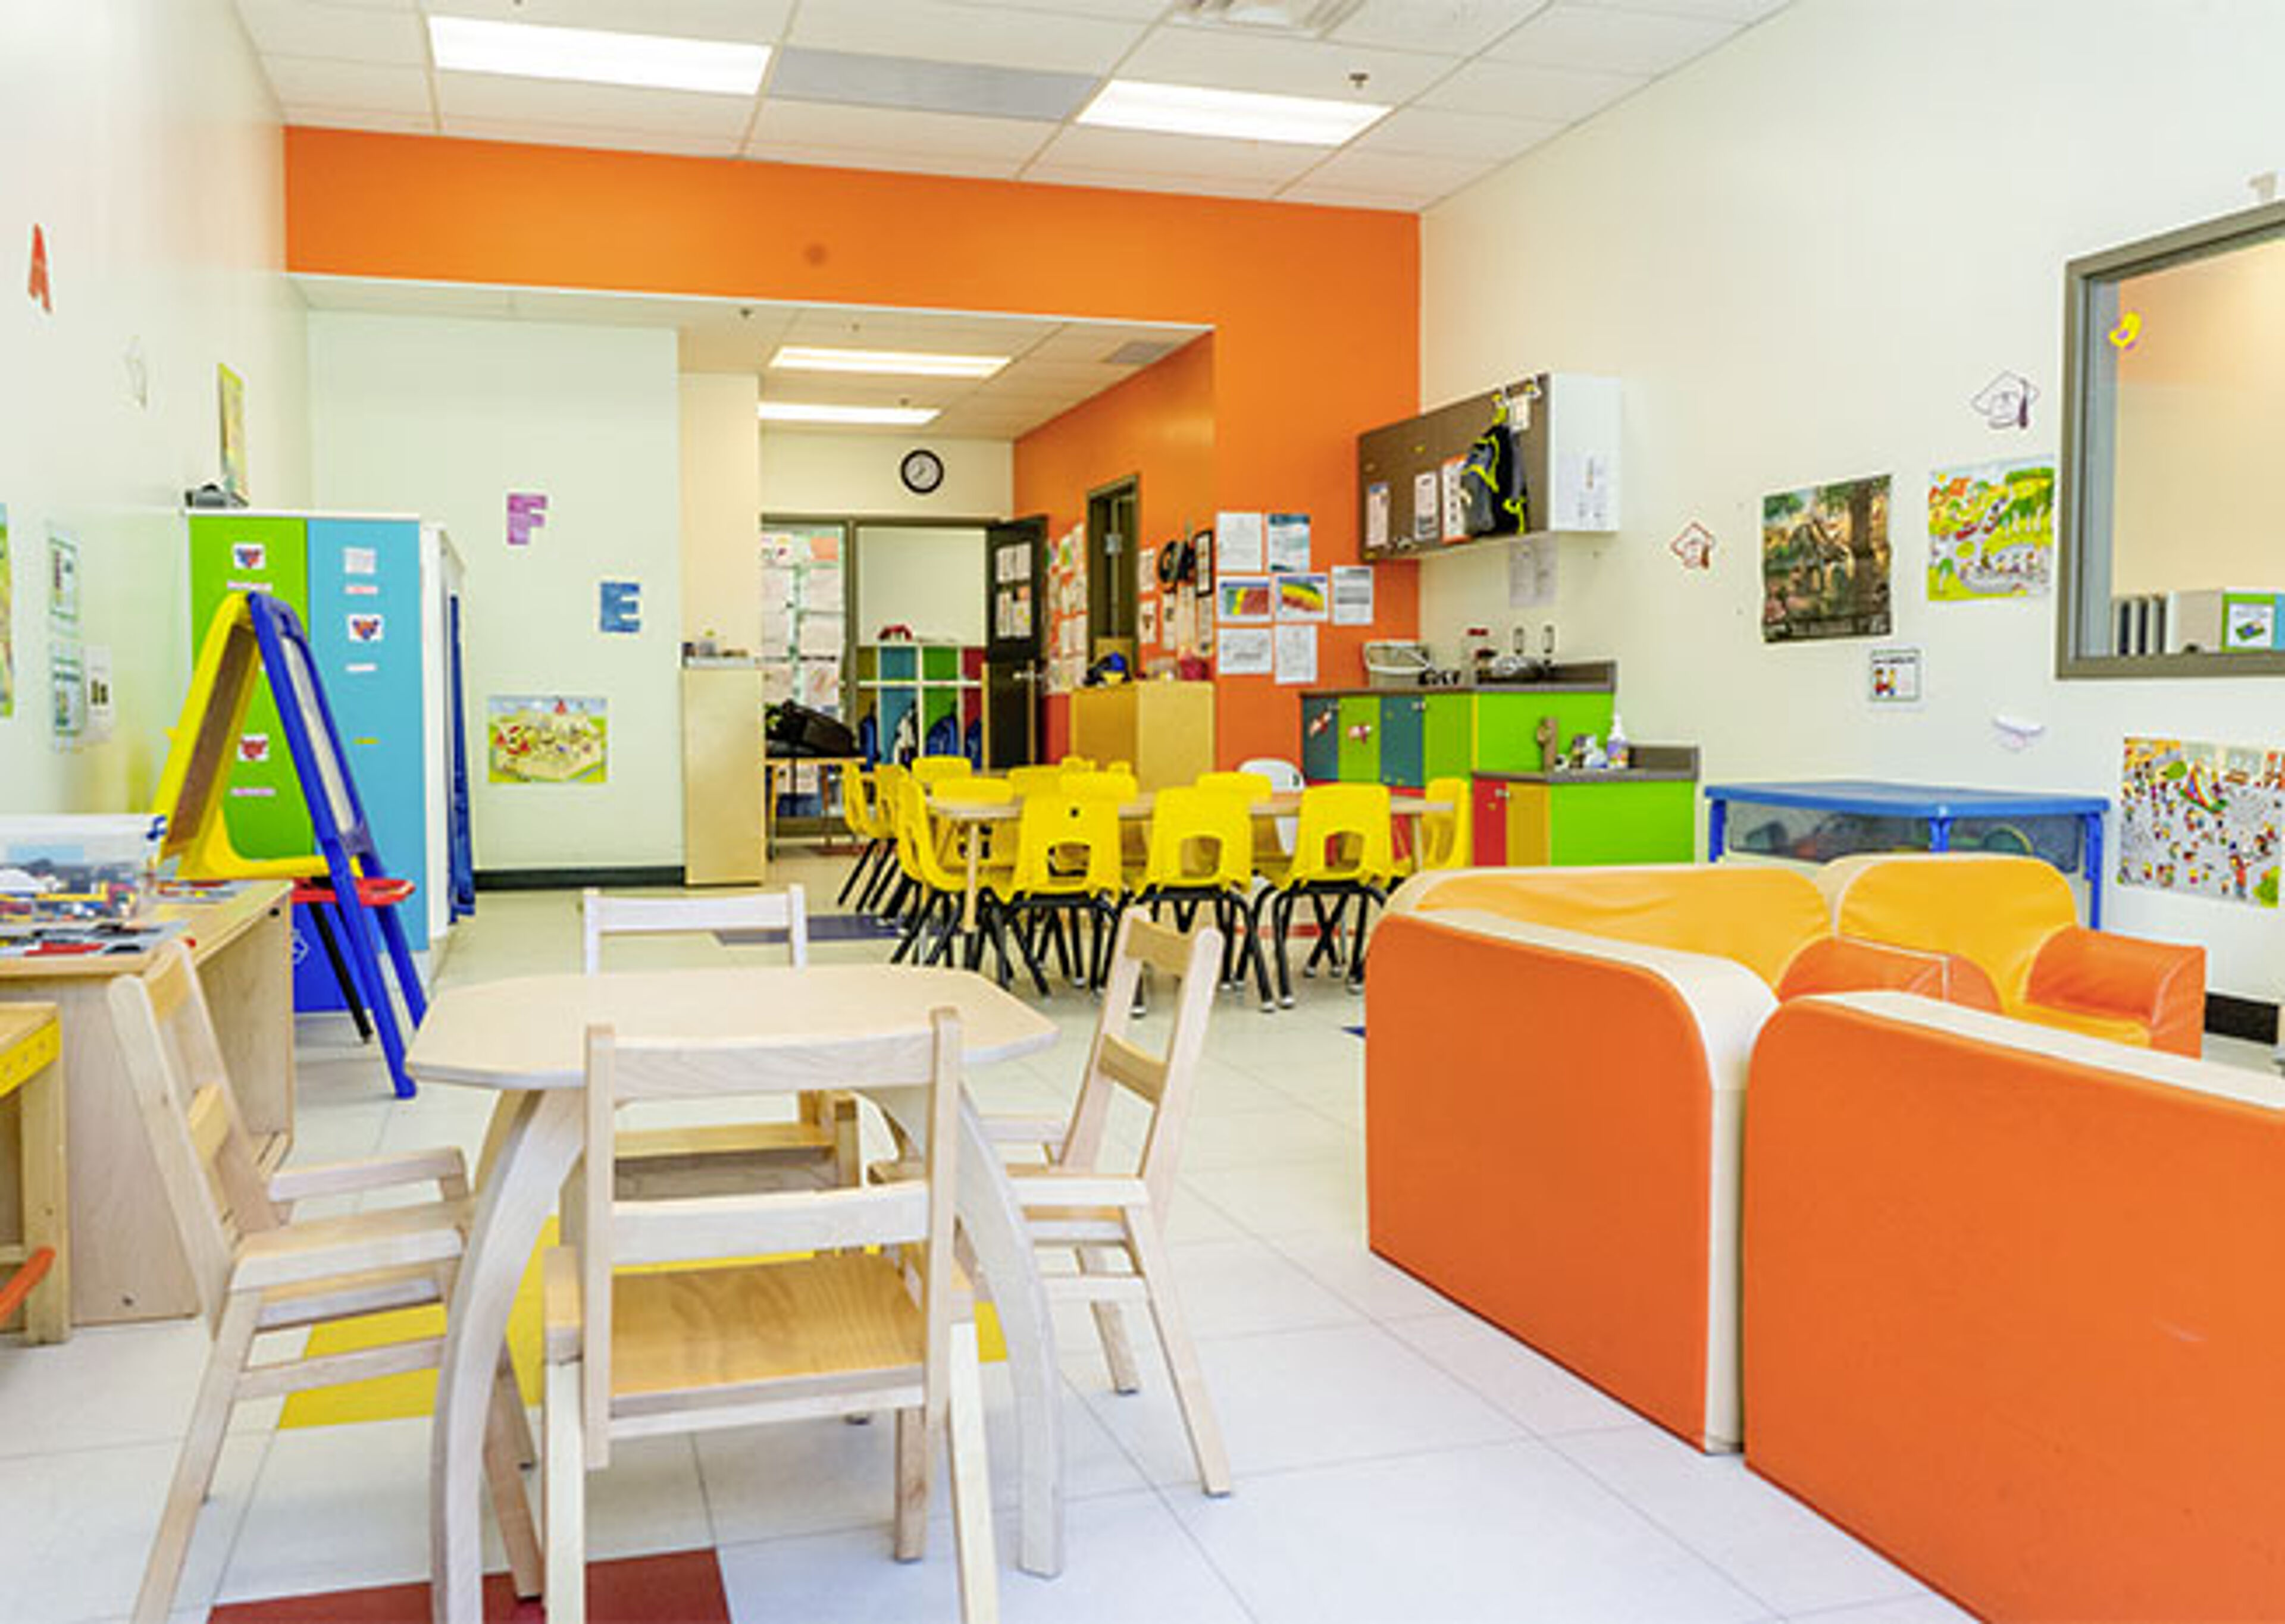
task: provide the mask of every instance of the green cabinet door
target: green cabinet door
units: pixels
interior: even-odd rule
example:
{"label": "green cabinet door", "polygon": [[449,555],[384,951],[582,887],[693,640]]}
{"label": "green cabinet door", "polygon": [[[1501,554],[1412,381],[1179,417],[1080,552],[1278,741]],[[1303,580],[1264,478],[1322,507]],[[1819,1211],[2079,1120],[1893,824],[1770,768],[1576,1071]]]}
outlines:
{"label": "green cabinet door", "polygon": [[1342,782],[1377,782],[1381,781],[1381,699],[1376,695],[1352,694],[1341,697],[1339,702],[1339,777]]}
{"label": "green cabinet door", "polygon": [[[309,611],[308,568],[305,521],[300,517],[245,516],[227,512],[194,514],[190,519],[192,631],[194,658],[217,608],[235,592],[260,591],[281,600],[306,622]],[[237,756],[228,773],[223,814],[234,850],[248,858],[301,856],[315,851],[315,836],[267,679],[258,679],[239,731]]]}
{"label": "green cabinet door", "polygon": [[1380,699],[1380,780],[1391,787],[1417,789],[1424,786],[1426,701],[1424,695],[1414,694],[1393,694]]}
{"label": "green cabinet door", "polygon": [[1424,697],[1423,784],[1445,777],[1470,778],[1473,771],[1475,696],[1468,693],[1429,694]]}
{"label": "green cabinet door", "polygon": [[1560,784],[1549,788],[1548,861],[1557,866],[1689,862],[1695,859],[1696,784],[1685,781],[1655,781],[1644,783]]}
{"label": "green cabinet door", "polygon": [[1488,692],[1476,694],[1475,765],[1482,772],[1527,773],[1541,771],[1543,764],[1535,732],[1543,716],[1557,718],[1565,747],[1579,734],[1593,734],[1598,740],[1608,734],[1615,701],[1610,693],[1559,693],[1526,689],[1516,692]]}
{"label": "green cabinet door", "polygon": [[1302,727],[1301,771],[1307,782],[1332,782],[1339,779],[1339,702],[1331,695],[1307,695],[1302,700]]}

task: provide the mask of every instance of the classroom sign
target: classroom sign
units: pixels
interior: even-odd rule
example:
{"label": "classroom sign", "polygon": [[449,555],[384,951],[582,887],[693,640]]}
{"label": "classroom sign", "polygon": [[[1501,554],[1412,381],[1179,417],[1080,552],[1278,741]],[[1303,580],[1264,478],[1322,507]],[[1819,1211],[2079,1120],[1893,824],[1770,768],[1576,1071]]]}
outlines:
{"label": "classroom sign", "polygon": [[2270,908],[2278,906],[2281,824],[2285,822],[2285,751],[2168,739],[2128,737],[2124,741],[2116,878],[2122,883]]}
{"label": "classroom sign", "polygon": [[489,781],[497,784],[602,784],[608,781],[608,702],[601,697],[530,696],[492,696],[488,702]]}
{"label": "classroom sign", "polygon": [[2047,596],[2053,570],[2056,467],[2052,459],[1989,463],[1934,471],[1928,491],[1928,597],[1934,603],[2017,597]]}

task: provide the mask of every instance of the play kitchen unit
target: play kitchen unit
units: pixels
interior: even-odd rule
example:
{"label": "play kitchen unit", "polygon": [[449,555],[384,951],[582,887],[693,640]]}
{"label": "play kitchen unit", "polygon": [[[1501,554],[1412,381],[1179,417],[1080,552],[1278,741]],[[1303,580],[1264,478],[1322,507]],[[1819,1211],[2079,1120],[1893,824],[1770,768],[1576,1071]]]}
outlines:
{"label": "play kitchen unit", "polygon": [[[1416,789],[1444,778],[1467,781],[1472,793],[1474,860],[1480,865],[1579,865],[1692,860],[1695,853],[1696,748],[1626,742],[1617,704],[1614,663],[1554,661],[1551,624],[1508,652],[1496,648],[1488,628],[1472,629],[1466,663],[1440,669],[1421,644],[1369,644],[1370,687],[1315,690],[1302,695],[1302,772],[1310,781],[1370,781]],[[1620,525],[1620,384],[1614,379],[1567,373],[1542,373],[1358,436],[1360,516],[1367,558],[1430,557],[1457,547],[1512,545],[1523,537],[1608,534]]]}

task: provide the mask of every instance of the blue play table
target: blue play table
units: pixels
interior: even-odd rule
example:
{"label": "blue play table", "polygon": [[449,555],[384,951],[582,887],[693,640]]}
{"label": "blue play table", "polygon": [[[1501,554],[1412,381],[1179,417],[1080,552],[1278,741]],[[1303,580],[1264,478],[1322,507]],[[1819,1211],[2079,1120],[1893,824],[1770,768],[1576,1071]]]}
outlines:
{"label": "blue play table", "polygon": [[2103,820],[2109,804],[2105,796],[2042,792],[2004,791],[1868,781],[1833,780],[1707,785],[1703,790],[1708,804],[1708,858],[1718,862],[1724,853],[1731,804],[1770,805],[1927,822],[1930,851],[1951,850],[1953,826],[1961,820],[2069,816],[2079,819],[2082,828],[2082,870],[2088,887],[2090,928],[2100,928],[2103,871]]}

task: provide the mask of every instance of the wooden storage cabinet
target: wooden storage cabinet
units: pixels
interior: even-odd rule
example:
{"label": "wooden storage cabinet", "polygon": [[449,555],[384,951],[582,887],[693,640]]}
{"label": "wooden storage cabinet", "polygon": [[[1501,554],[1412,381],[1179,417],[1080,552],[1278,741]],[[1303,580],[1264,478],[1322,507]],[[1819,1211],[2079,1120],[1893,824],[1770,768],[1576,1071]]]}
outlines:
{"label": "wooden storage cabinet", "polygon": [[686,668],[682,673],[684,883],[692,886],[755,884],[763,879],[766,864],[762,675],[757,667]]}
{"label": "wooden storage cabinet", "polygon": [[1189,784],[1215,765],[1214,686],[1209,682],[1150,681],[1080,689],[1071,694],[1071,751],[1105,765],[1121,760],[1131,763],[1142,792]]}

